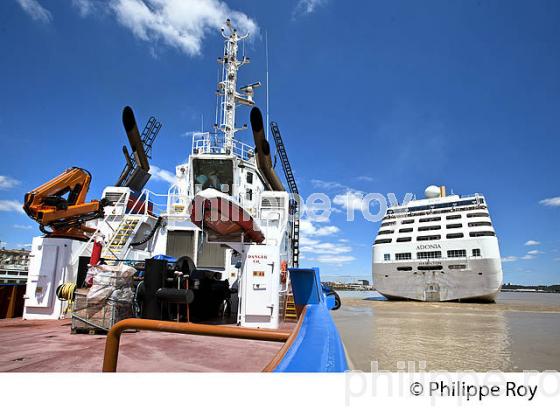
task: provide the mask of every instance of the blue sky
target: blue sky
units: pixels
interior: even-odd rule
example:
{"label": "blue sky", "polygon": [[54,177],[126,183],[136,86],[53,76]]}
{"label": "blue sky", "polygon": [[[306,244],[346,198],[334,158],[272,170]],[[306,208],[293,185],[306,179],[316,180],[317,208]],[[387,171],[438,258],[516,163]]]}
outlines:
{"label": "blue sky", "polygon": [[[122,107],[131,104],[141,125],[153,114],[164,124],[154,148],[153,162],[159,169],[148,187],[164,194],[173,167],[188,156],[191,139],[184,134],[200,128],[202,115],[207,129],[214,123],[216,62],[223,46],[218,30],[223,19],[231,15],[242,29],[254,33],[246,49],[253,62],[241,72],[241,84],[265,79],[264,32],[268,32],[270,75],[270,117],[279,123],[302,193],[327,192],[338,210],[326,222],[306,221],[305,264],[320,265],[324,277],[369,277],[371,244],[379,225],[359,218],[348,223],[339,196],[346,193],[393,192],[401,200],[408,191],[420,196],[427,185],[442,184],[460,194],[485,193],[500,241],[506,283],[560,283],[560,189],[557,157],[560,151],[560,2],[554,1],[370,1],[312,0],[279,2],[196,0],[145,0],[149,9],[137,0],[5,0],[0,3],[0,149],[0,239],[7,248],[27,244],[38,231],[35,223],[18,210],[24,194],[72,165],[88,169],[94,175],[89,197],[98,199],[104,186],[114,183],[124,162],[120,148],[126,141],[120,119]],[[264,107],[265,95],[263,89],[257,91],[257,103]],[[248,110],[239,111],[240,122],[248,122]],[[249,132],[240,137],[250,143]]]}

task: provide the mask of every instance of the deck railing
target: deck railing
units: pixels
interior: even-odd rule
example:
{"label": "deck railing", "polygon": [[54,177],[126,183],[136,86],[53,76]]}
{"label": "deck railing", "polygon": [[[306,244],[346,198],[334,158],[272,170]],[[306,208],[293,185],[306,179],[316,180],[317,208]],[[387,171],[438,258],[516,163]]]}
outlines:
{"label": "deck railing", "polygon": [[255,156],[254,148],[249,145],[234,139],[232,142],[232,148],[231,152],[228,152],[225,145],[225,138],[221,135],[211,134],[207,132],[205,133],[193,133],[192,146],[192,154],[232,154],[241,159],[248,160]]}

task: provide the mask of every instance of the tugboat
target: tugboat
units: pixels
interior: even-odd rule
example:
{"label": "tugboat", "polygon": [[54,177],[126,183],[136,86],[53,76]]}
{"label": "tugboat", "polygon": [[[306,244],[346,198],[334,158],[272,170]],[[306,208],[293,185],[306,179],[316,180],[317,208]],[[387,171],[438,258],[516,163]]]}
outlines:
{"label": "tugboat", "polygon": [[[68,284],[81,287],[85,272],[93,266],[108,272],[131,271],[126,265],[137,267],[135,295],[136,317],[120,320],[108,330],[103,371],[116,371],[121,333],[128,329],[225,337],[233,342],[222,342],[209,357],[203,350],[190,351],[190,360],[208,362],[207,370],[236,369],[232,362],[243,369],[273,371],[344,371],[348,369],[345,351],[329,311],[338,306],[335,295],[322,287],[318,268],[299,268],[299,215],[296,198],[297,188],[277,124],[272,123],[271,128],[288,186],[288,192],[274,170],[262,115],[253,99],[256,82],[236,90],[238,69],[250,61],[247,57],[238,58],[238,42],[243,40],[228,19],[222,33],[225,43],[223,56],[218,60],[222,67],[222,78],[218,85],[218,121],[213,132],[194,133],[191,153],[187,162],[176,167],[176,181],[165,195],[156,194],[143,188],[150,177],[148,160],[151,146],[162,124],[152,117],[143,132],[139,132],[131,108],[123,110],[123,122],[133,153],[124,148],[126,165],[116,185],[105,188],[100,201],[85,202],[91,174],[74,167],[28,194],[25,203],[25,212],[39,223],[45,235],[34,239],[25,306],[24,319],[31,319],[26,332],[10,323],[8,327],[16,329],[22,342],[13,353],[20,354],[27,349],[40,352],[41,364],[10,367],[32,371],[54,371],[61,351],[36,348],[46,340],[41,328],[60,332],[60,325],[42,325],[37,319],[63,319],[74,292]],[[167,371],[172,360],[165,360],[173,348],[170,337],[160,338],[155,334],[146,346],[140,339],[135,347],[146,352],[157,350],[160,364],[147,370]],[[236,111],[239,105],[251,107],[250,120],[255,147],[238,141],[235,134],[246,127],[236,127]],[[73,357],[83,360],[63,370],[94,370],[79,352],[94,351],[95,347],[81,339],[87,349],[73,352]],[[252,350],[242,354],[234,339],[253,339]],[[284,342],[278,349],[259,343]],[[254,368],[249,365],[261,353],[267,360],[254,361]],[[180,368],[186,372],[198,368],[187,364]],[[135,369],[129,360],[124,369]],[[290,308],[295,320],[288,320]],[[140,338],[127,334],[126,339]],[[0,370],[4,358],[0,354]]]}

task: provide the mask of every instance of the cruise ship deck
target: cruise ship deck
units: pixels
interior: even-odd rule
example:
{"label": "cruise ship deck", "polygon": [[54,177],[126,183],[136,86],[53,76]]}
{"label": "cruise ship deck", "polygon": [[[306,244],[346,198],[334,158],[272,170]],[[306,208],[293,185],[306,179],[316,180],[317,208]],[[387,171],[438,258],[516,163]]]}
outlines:
{"label": "cruise ship deck", "polygon": [[[122,334],[118,365],[119,372],[257,372],[262,370],[273,358],[283,345],[282,343],[203,336],[140,331]],[[37,320],[5,319],[0,321],[0,372],[101,372],[106,337],[102,335],[74,334],[70,332],[71,320]],[[288,331],[294,325],[285,323],[282,327]]]}

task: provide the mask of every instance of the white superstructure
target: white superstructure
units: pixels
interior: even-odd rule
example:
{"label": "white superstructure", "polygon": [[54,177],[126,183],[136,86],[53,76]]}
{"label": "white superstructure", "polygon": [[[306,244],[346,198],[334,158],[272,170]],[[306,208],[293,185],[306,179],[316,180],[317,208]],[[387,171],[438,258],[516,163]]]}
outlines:
{"label": "white superstructure", "polygon": [[[28,288],[25,318],[60,318],[67,304],[55,298],[54,291],[63,282],[77,282],[79,259],[91,256],[94,239],[103,243],[102,258],[108,263],[139,261],[158,255],[175,257],[190,256],[197,268],[219,272],[222,280],[226,279],[237,294],[237,322],[240,326],[271,328],[278,328],[290,284],[286,268],[293,265],[294,253],[293,244],[297,235],[294,222],[298,215],[291,211],[289,193],[276,189],[268,176],[259,166],[257,149],[236,139],[236,133],[248,127],[236,127],[236,110],[239,105],[254,107],[253,92],[261,83],[253,83],[237,90],[238,69],[250,60],[244,56],[238,60],[238,42],[247,37],[239,35],[228,20],[226,30],[221,30],[224,37],[224,54],[217,62],[222,65],[222,77],[217,86],[219,99],[214,132],[194,133],[190,154],[187,161],[176,166],[176,181],[166,194],[158,194],[145,190],[135,194],[128,187],[106,187],[102,195],[109,205],[105,207],[105,218],[91,223],[98,229],[89,242],[35,238],[33,252],[38,256],[30,272],[37,284]],[[265,239],[259,243],[252,242],[242,234],[220,235],[192,224],[190,211],[195,195],[212,190],[241,208],[254,219]],[[44,245],[52,245],[47,256],[44,252]],[[56,246],[59,253],[52,252],[52,246]]]}
{"label": "white superstructure", "polygon": [[501,288],[503,275],[497,237],[489,215],[488,208],[484,196],[477,194],[465,196],[453,195],[446,196],[444,187],[429,186],[425,191],[426,199],[413,200],[404,205],[390,207],[382,221],[379,231],[373,245],[373,284],[376,290],[390,299],[405,299],[423,301],[461,301],[470,300],[493,301]]}

